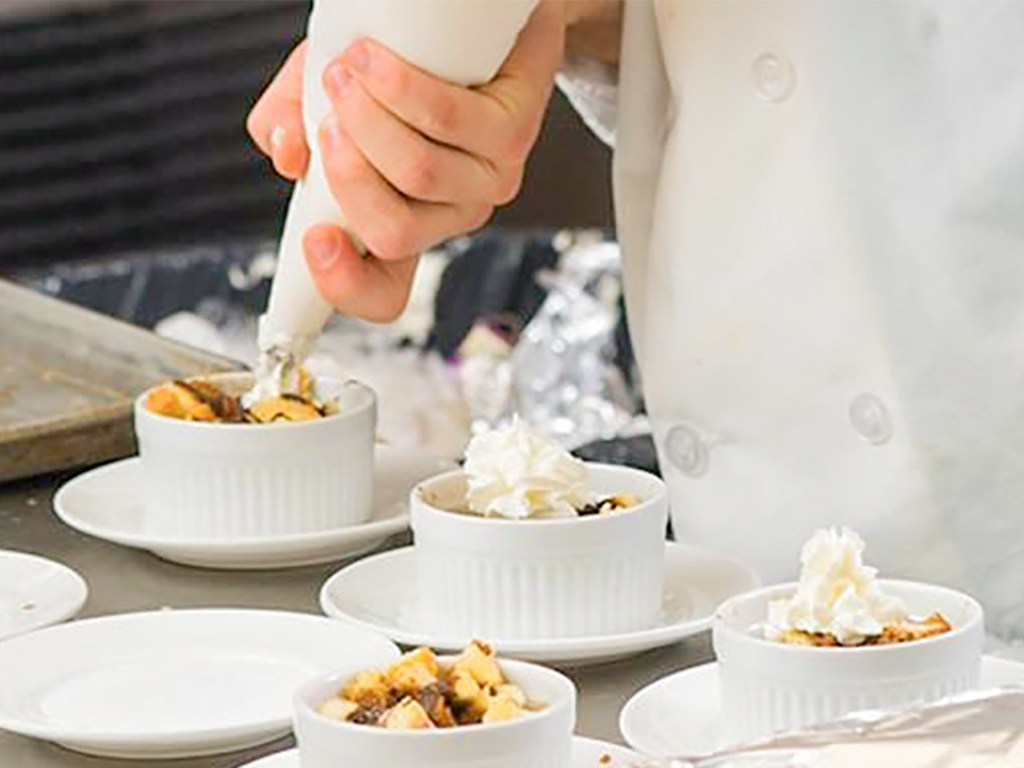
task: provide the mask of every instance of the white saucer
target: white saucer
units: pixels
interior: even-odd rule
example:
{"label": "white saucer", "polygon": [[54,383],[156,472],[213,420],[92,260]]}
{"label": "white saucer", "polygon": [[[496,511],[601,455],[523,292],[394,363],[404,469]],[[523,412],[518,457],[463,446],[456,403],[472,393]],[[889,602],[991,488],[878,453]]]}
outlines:
{"label": "white saucer", "polygon": [[170,539],[146,533],[143,526],[144,508],[136,490],[140,474],[138,458],[125,459],[87,472],[66,483],[54,497],[54,510],[63,522],[82,533],[130,547],[148,550],[167,560],[193,566],[224,569],[272,569],[332,562],[374,550],[389,538],[408,529],[407,496],[412,487],[421,480],[452,467],[450,462],[403,449],[391,449],[379,446],[377,451],[374,514],[369,523],[323,532],[267,539],[199,540]]}
{"label": "white saucer", "polygon": [[131,759],[177,758],[234,751],[278,738],[291,730],[292,693],[304,680],[342,668],[351,672],[388,663],[398,655],[397,647],[382,637],[316,616],[287,612],[231,610],[184,610],[140,613],[85,620],[51,628],[0,643],[0,729],[53,742],[86,754]]}
{"label": "white saucer", "polygon": [[61,564],[38,556],[17,552],[0,550],[0,641],[64,621],[75,615],[84,604],[88,594],[87,584],[76,572]]}
{"label": "white saucer", "polygon": [[[603,662],[674,643],[710,628],[714,609],[726,598],[757,586],[758,580],[752,570],[730,559],[685,545],[666,543],[666,580],[664,596],[664,618],[661,624],[648,630],[622,634],[559,640],[507,641],[493,637],[485,638],[503,655],[523,660],[546,663],[579,665]],[[415,646],[424,645],[443,650],[460,650],[472,638],[459,636],[443,636],[417,631],[413,611],[416,600],[416,572],[413,547],[406,547],[370,557],[341,569],[325,583],[320,594],[320,604],[326,615],[381,633],[402,645]]]}
{"label": "white saucer", "polygon": [[[579,737],[574,737],[573,745],[572,768],[632,768],[635,764],[638,756],[626,748],[605,742]],[[298,749],[293,749],[261,758],[240,768],[301,768]],[[612,758],[609,763],[605,756]]]}
{"label": "white saucer", "polygon": [[[619,726],[625,741],[638,752],[655,757],[709,754],[727,746],[721,733],[721,704],[717,663],[709,663],[677,672],[649,685],[631,698],[621,712]],[[985,655],[982,662],[981,688],[993,688],[1003,685],[1024,683],[1024,664]]]}

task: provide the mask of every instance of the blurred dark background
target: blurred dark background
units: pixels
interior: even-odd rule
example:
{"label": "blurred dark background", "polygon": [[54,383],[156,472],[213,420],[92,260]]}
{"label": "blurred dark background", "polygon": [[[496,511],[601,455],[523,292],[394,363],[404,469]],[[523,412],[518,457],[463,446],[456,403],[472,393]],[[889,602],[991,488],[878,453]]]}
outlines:
{"label": "blurred dark background", "polygon": [[[0,0],[0,274],[28,268],[34,271],[51,264],[128,253],[138,256],[171,249],[272,239],[277,234],[288,190],[250,145],[243,129],[246,113],[289,50],[302,36],[309,4],[306,0]],[[556,96],[520,200],[500,212],[494,223],[501,228],[610,228],[609,152],[581,123],[561,96]]]}

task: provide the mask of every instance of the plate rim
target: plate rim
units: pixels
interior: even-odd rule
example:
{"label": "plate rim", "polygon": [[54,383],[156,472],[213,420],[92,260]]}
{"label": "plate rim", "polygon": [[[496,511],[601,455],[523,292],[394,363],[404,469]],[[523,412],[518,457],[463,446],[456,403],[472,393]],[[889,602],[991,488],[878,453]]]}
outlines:
{"label": "plate rim", "polygon": [[[716,659],[677,670],[649,683],[632,695],[621,708],[618,718],[618,726],[619,734],[630,749],[642,754],[648,754],[654,757],[667,757],[653,752],[648,752],[643,738],[636,738],[636,729],[627,723],[636,719],[635,713],[647,700],[655,696],[661,688],[667,688],[687,677],[716,677],[718,663]],[[1024,662],[983,653],[981,658],[983,674],[986,664],[991,668],[1011,666],[1017,668],[1024,680]]]}
{"label": "plate rim", "polygon": [[[233,744],[244,738],[265,734],[269,741],[291,730],[292,714],[290,708],[284,716],[238,725],[185,730],[154,735],[91,731],[79,731],[50,727],[22,716],[10,717],[0,702],[0,729],[23,736],[66,746],[75,751],[77,746],[85,753],[94,748],[109,754],[145,747],[141,752],[155,757],[193,745],[197,751],[188,751],[187,756],[216,753],[209,750],[212,744]],[[201,607],[145,610],[94,617],[67,624],[52,626],[34,633],[32,637],[24,636],[0,644],[0,661],[19,650],[18,646],[27,641],[37,641],[41,632],[72,634],[84,625],[119,624],[162,617],[194,622],[201,627],[206,623],[202,619],[211,614],[225,614],[227,618],[241,614],[279,621],[300,621],[328,628],[330,620],[317,614],[286,610],[228,607]],[[400,651],[392,640],[377,633],[369,633],[391,645],[396,657]],[[263,635],[255,634],[253,638],[257,640]]]}
{"label": "plate rim", "polygon": [[27,561],[47,568],[67,580],[67,584],[74,589],[74,597],[63,607],[54,613],[52,617],[40,622],[31,623],[25,628],[8,633],[0,632],[0,643],[68,621],[81,611],[88,599],[90,592],[88,583],[79,572],[64,563],[39,554],[11,549],[0,549],[0,560],[16,560]]}
{"label": "plate rim", "polygon": [[[578,638],[503,641],[498,638],[488,638],[499,652],[507,654],[528,654],[534,657],[562,660],[578,660],[586,658],[609,658],[668,645],[709,630],[713,619],[713,610],[702,618],[665,624],[646,630]],[[393,641],[406,646],[428,645],[442,649],[459,648],[466,644],[463,640],[377,624],[352,616],[337,609],[330,597],[331,588],[346,574],[358,569],[372,568],[385,560],[408,557],[414,552],[414,545],[393,549],[364,558],[343,567],[328,577],[320,588],[319,597],[320,609],[330,618],[381,633]],[[681,557],[688,551],[696,552],[705,557],[712,557],[720,563],[736,568],[738,574],[750,582],[746,588],[754,588],[760,581],[754,570],[733,558],[683,543],[665,541],[666,553],[677,553]]]}
{"label": "plate rim", "polygon": [[371,541],[375,538],[385,539],[408,530],[410,523],[409,513],[405,504],[396,501],[391,507],[397,512],[380,520],[372,520],[358,525],[335,528],[325,531],[255,539],[232,539],[228,540],[173,538],[129,533],[114,527],[95,524],[73,513],[68,507],[66,499],[80,487],[109,474],[136,472],[141,460],[139,456],[132,456],[95,467],[79,474],[62,484],[53,497],[52,505],[54,513],[63,523],[80,532],[102,540],[133,548],[159,553],[186,552],[214,556],[221,554],[257,557],[270,551],[280,554],[298,552],[315,547],[328,547],[334,544],[350,543],[354,545]]}

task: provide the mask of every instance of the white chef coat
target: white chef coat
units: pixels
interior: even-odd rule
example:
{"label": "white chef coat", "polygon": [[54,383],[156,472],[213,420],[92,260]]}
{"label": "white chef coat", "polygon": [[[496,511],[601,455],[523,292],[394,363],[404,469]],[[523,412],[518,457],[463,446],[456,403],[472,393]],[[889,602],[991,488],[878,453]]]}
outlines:
{"label": "white chef coat", "polygon": [[771,582],[795,578],[800,546],[818,526],[849,525],[867,539],[866,559],[887,575],[947,583],[970,591],[984,602],[992,632],[1024,638],[1024,3],[989,1],[628,0],[619,82],[615,177],[618,229],[624,253],[629,318],[679,539],[739,555]]}

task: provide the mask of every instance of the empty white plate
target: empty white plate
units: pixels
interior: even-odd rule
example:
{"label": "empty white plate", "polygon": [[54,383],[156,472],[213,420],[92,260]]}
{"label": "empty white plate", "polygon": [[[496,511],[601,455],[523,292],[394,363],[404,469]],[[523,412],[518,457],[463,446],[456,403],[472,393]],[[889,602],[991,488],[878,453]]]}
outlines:
{"label": "empty white plate", "polygon": [[306,679],[336,670],[346,673],[390,663],[399,652],[386,638],[320,617],[288,612],[208,609],[137,613],[86,620],[47,629],[0,644],[0,729],[57,743],[83,753],[129,759],[173,758],[221,753],[256,745],[285,735],[291,728],[292,694]]}
{"label": "empty white plate", "polygon": [[[752,570],[728,558],[686,545],[667,543],[663,621],[646,631],[578,638],[528,641],[486,637],[502,655],[524,660],[546,663],[579,665],[603,662],[674,643],[710,628],[713,612],[720,603],[729,597],[757,586],[759,580]],[[401,644],[411,646],[425,645],[444,650],[462,649],[472,638],[461,636],[444,636],[421,631],[415,616],[416,594],[416,575],[414,547],[406,547],[370,557],[348,566],[331,577],[321,590],[320,602],[325,614],[354,625],[379,632]]]}
{"label": "empty white plate", "polygon": [[61,564],[38,556],[17,552],[0,550],[0,641],[67,620],[76,614],[84,604],[88,594],[87,584],[76,572]]}
{"label": "empty white plate", "polygon": [[[600,741],[575,736],[573,743],[572,768],[637,768],[638,755],[623,747]],[[301,768],[298,749],[293,749],[268,756],[247,764],[242,768]]]}
{"label": "empty white plate", "polygon": [[[630,699],[620,714],[620,730],[627,743],[637,751],[655,757],[708,754],[726,747],[721,731],[721,703],[717,663],[710,663],[677,672],[647,686]],[[1003,685],[1024,683],[1024,664],[988,656],[982,659],[981,688],[993,688]]]}
{"label": "empty white plate", "polygon": [[54,499],[54,509],[61,520],[78,531],[125,546],[148,550],[167,560],[193,566],[226,569],[271,569],[331,562],[374,550],[389,538],[408,529],[407,498],[412,487],[425,478],[453,467],[450,462],[413,451],[379,446],[376,454],[374,516],[365,524],[317,533],[258,539],[171,539],[146,532],[144,525],[144,505],[136,489],[141,473],[138,458],[131,458],[97,468],[72,479],[59,490]]}

